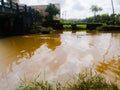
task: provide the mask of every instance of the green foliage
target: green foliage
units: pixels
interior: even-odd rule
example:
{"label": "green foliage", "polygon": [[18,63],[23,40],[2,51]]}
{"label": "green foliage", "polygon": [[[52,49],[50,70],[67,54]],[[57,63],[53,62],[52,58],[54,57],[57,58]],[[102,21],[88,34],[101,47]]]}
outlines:
{"label": "green foliage", "polygon": [[96,14],[98,11],[102,11],[102,8],[99,7],[95,5],[92,5],[90,9],[91,9],[91,10],[94,14],[94,21],[96,21],[96,17],[97,19]]}
{"label": "green foliage", "polygon": [[94,22],[94,17],[93,16],[85,19],[84,21],[88,23],[105,23],[109,25],[120,25],[120,14],[113,15],[103,14],[101,15],[97,15],[95,20]]}
{"label": "green foliage", "polygon": [[57,9],[55,5],[50,3],[47,7],[45,11],[48,12],[48,16],[45,17],[49,20],[53,20],[53,16],[54,16],[60,13],[59,9]]}
{"label": "green foliage", "polygon": [[79,76],[77,77],[79,77],[77,82],[72,85],[73,84],[69,84],[69,86],[68,86],[63,90],[118,90],[118,87],[116,85],[112,84],[108,84],[105,80],[105,79],[98,75],[91,76],[86,74],[79,74]]}
{"label": "green foliage", "polygon": [[120,25],[120,14],[116,15],[115,21],[117,25]]}
{"label": "green foliage", "polygon": [[50,33],[55,30],[51,27],[44,27],[37,24],[34,24],[32,27],[31,33],[42,33],[43,32]]}
{"label": "green foliage", "polygon": [[72,29],[72,26],[70,25],[63,25],[63,28],[66,29]]}
{"label": "green foliage", "polygon": [[51,27],[46,28],[50,31],[54,31],[55,30]]}
{"label": "green foliage", "polygon": [[28,83],[26,82],[21,82],[19,86],[19,87],[16,88],[16,90],[53,90],[53,89],[52,85],[47,82],[48,81],[44,82],[43,81],[41,82],[36,81]]}
{"label": "green foliage", "polygon": [[102,8],[99,7],[95,5],[92,5],[90,9],[91,9],[92,12],[94,12],[94,16],[96,16],[96,12],[101,11],[102,11]]}
{"label": "green foliage", "polygon": [[65,23],[69,24],[67,23],[72,24],[81,23],[82,21],[82,19],[61,19],[61,21],[59,21],[63,24],[67,24]]}
{"label": "green foliage", "polygon": [[93,23],[94,21],[94,17],[92,16],[93,17],[89,17],[84,20],[85,22],[89,23]]}
{"label": "green foliage", "polygon": [[86,29],[87,27],[87,25],[85,24],[78,24],[75,26],[79,29]]}
{"label": "green foliage", "polygon": [[34,16],[33,19],[34,23],[37,23],[42,22],[43,16],[38,10],[34,10],[33,15]]}
{"label": "green foliage", "polygon": [[25,80],[21,80],[20,84],[19,85],[16,89],[17,90],[118,90],[118,89],[117,85],[111,83],[107,83],[105,79],[99,75],[91,75],[87,73],[81,73],[78,75],[78,79],[75,81],[77,82],[71,83],[68,82],[66,86],[62,86],[61,83],[58,82],[54,88],[50,83],[48,83],[47,81],[43,82],[45,81],[40,82],[36,80],[38,79],[36,79],[32,82],[29,82],[29,83]]}
{"label": "green foliage", "polygon": [[99,30],[97,31],[102,30],[103,30],[103,26],[99,27],[97,27],[96,30]]}
{"label": "green foliage", "polygon": [[107,14],[103,14],[99,17],[101,17],[101,20],[99,20],[103,23],[106,23],[106,21],[110,21],[110,16]]}

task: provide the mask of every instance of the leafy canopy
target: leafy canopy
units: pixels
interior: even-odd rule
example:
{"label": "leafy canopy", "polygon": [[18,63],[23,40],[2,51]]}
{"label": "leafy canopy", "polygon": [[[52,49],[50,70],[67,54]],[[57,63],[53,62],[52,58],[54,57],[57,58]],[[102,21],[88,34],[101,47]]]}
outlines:
{"label": "leafy canopy", "polygon": [[49,13],[48,14],[49,18],[53,19],[53,16],[57,15],[58,13],[59,15],[60,10],[53,4],[50,3],[47,7],[45,11]]}
{"label": "leafy canopy", "polygon": [[92,13],[93,11],[96,16],[96,12],[101,11],[102,11],[102,8],[99,7],[95,5],[92,5],[90,9],[91,9]]}

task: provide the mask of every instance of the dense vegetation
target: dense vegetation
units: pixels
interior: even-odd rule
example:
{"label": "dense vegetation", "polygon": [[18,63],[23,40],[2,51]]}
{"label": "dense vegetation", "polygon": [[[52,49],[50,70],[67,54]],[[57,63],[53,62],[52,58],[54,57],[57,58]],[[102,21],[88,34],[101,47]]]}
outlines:
{"label": "dense vegetation", "polygon": [[54,16],[60,13],[59,9],[57,9],[55,5],[50,3],[47,7],[45,11],[49,14],[47,15],[46,16],[47,21],[52,21]]}
{"label": "dense vegetation", "polygon": [[34,10],[33,17],[34,15],[33,19],[33,22],[39,24],[41,24],[45,22],[49,22],[53,21],[53,17],[58,14],[60,13],[59,9],[57,9],[57,7],[53,4],[49,3],[51,4],[47,5],[47,9],[46,7],[45,12],[49,13],[45,15],[44,15],[39,11],[38,10]]}
{"label": "dense vegetation", "polygon": [[78,75],[78,79],[73,83],[68,82],[66,85],[67,86],[63,86],[59,83],[58,82],[54,88],[53,85],[49,83],[47,82],[49,81],[37,81],[37,77],[33,82],[27,82],[27,80],[21,80],[20,84],[19,85],[16,89],[17,90],[118,90],[118,89],[117,85],[116,85],[112,83],[107,83],[105,79],[99,75],[95,75],[93,76],[89,74],[82,74],[84,73]]}
{"label": "dense vegetation", "polygon": [[101,15],[96,15],[95,19],[94,21],[94,16],[90,17],[87,18],[83,20],[84,22],[93,23],[105,23],[109,25],[120,25],[120,14],[114,14],[116,15],[111,14],[113,15],[103,14]]}
{"label": "dense vegetation", "polygon": [[95,5],[92,5],[90,9],[92,9],[90,10],[94,13],[94,17],[95,17],[97,12],[99,11],[103,11],[101,10],[103,9]]}
{"label": "dense vegetation", "polygon": [[[88,29],[87,27],[87,23],[92,24],[91,27],[94,27],[94,24],[100,24],[103,25],[99,27],[99,26],[95,28],[99,30],[107,29],[111,30],[114,29],[112,30],[116,29],[119,29],[120,21],[120,14],[110,14],[112,15],[107,14],[97,15],[97,12],[102,11],[102,8],[95,5],[92,5],[90,9],[91,9],[91,10],[94,14],[94,16],[88,17],[84,19],[77,19],[65,20],[63,19],[56,21],[53,19],[54,16],[60,13],[60,12],[56,7],[54,4],[49,4],[46,9],[45,11],[48,13],[45,17],[43,14],[42,16],[40,12],[36,11],[37,12],[33,14],[36,14],[36,18],[35,16],[34,19],[35,24],[37,23],[38,25],[42,25],[44,27],[52,27],[52,28],[61,30],[61,28],[65,30],[83,30]],[[116,27],[117,25],[117,28]],[[35,29],[34,30],[35,32]]]}

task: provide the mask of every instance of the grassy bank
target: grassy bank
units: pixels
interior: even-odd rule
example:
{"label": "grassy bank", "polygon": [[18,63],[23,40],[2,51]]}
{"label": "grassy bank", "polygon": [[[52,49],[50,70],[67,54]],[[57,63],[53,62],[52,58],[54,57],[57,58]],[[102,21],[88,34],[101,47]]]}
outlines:
{"label": "grassy bank", "polygon": [[32,26],[32,28],[30,32],[34,34],[37,33],[48,34],[54,31],[56,31],[51,27],[45,27],[35,24]]}
{"label": "grassy bank", "polygon": [[107,83],[107,82],[104,78],[99,75],[94,75],[94,76],[86,74],[82,74],[84,73],[78,75],[78,79],[73,83],[69,83],[69,82],[64,86],[63,86],[59,83],[58,82],[54,88],[53,85],[49,83],[47,82],[49,81],[37,81],[37,80],[36,78],[33,82],[29,82],[29,83],[25,80],[21,80],[21,81],[19,85],[16,89],[17,90],[119,90],[117,86],[118,85],[116,85],[112,83]]}
{"label": "grassy bank", "polygon": [[69,25],[63,25],[63,29],[66,30],[73,30],[71,29],[80,30],[86,30],[87,26],[86,24],[75,24],[73,27],[72,24],[67,24]]}

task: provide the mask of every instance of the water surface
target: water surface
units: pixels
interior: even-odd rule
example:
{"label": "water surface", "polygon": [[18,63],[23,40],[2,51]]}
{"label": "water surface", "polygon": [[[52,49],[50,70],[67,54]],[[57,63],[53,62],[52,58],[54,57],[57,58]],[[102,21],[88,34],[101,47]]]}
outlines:
{"label": "water surface", "polygon": [[73,33],[69,32],[65,32],[62,34],[38,35],[33,35],[19,36],[0,39],[0,90],[14,90],[15,87],[18,83],[20,79],[26,77],[28,81],[34,80],[33,79],[37,76],[35,75],[40,75],[39,81],[40,80],[48,80],[51,82],[61,81],[62,82],[66,81],[70,81],[73,77],[74,76],[80,72],[86,70],[86,68],[92,68],[96,71],[109,78],[115,79],[117,76],[117,80],[119,83],[120,67],[120,33],[93,33],[79,32]]}

